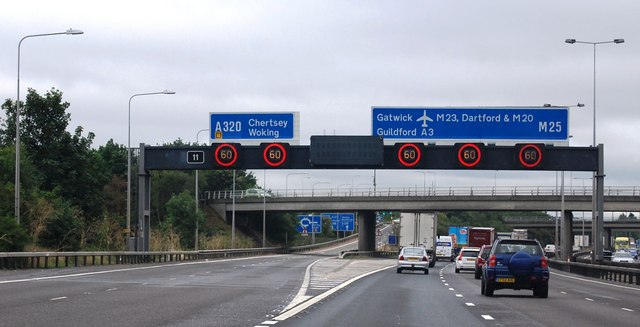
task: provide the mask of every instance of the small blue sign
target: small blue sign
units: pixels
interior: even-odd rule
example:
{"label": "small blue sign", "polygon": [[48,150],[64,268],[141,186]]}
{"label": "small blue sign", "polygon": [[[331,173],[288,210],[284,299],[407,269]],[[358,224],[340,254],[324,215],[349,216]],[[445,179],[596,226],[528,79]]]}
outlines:
{"label": "small blue sign", "polygon": [[569,134],[568,107],[476,107],[442,108],[418,107],[413,108],[401,107],[372,107],[372,136],[381,136],[386,139],[428,141],[461,141],[548,141],[552,143],[568,142]]}
{"label": "small blue sign", "polygon": [[317,215],[300,215],[297,217],[299,221],[299,226],[296,226],[296,230],[300,233],[313,233],[317,234],[322,233],[322,221],[321,216]]}
{"label": "small blue sign", "polygon": [[332,230],[335,231],[339,230],[338,229],[338,213],[321,213],[321,216],[324,220],[324,218],[328,218],[331,219],[332,226]]}
{"label": "small blue sign", "polygon": [[338,229],[340,231],[348,231],[352,232],[354,231],[355,219],[355,214],[353,213],[340,213],[338,219],[340,223]]}
{"label": "small blue sign", "polygon": [[388,235],[388,243],[389,245],[393,245],[397,244],[397,240],[396,235]]}
{"label": "small blue sign", "polygon": [[286,140],[298,140],[299,129],[298,125],[299,121],[297,112],[290,112],[288,113],[210,113],[210,138],[212,142],[228,141],[255,140],[265,141]]}

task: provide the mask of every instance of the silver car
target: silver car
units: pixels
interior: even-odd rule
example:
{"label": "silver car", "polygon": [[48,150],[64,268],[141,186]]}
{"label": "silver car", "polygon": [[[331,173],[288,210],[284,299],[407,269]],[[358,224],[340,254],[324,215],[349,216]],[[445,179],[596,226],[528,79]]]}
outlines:
{"label": "silver car", "polygon": [[620,251],[619,252],[615,252],[612,258],[612,262],[629,263],[634,263],[635,261],[633,256],[630,252],[626,252]]}
{"label": "silver car", "polygon": [[421,247],[403,247],[400,252],[398,256],[397,267],[397,273],[402,273],[403,270],[417,270],[424,271],[424,275],[429,273],[429,258],[427,253],[425,249]]}

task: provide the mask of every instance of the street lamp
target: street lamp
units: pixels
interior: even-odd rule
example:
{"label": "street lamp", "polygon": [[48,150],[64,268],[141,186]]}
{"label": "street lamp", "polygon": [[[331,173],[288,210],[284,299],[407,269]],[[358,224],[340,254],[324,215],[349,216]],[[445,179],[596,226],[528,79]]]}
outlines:
{"label": "street lamp", "polygon": [[[199,204],[198,197],[199,193],[198,184],[198,171],[196,168],[195,175],[195,206],[196,218],[195,239],[195,249],[197,252],[198,248],[199,222],[197,214],[198,214],[199,208]],[[199,135],[200,133],[205,131],[209,131],[209,129],[202,129],[197,132],[196,143],[196,145],[199,146]]]}
{"label": "street lamp", "polygon": [[[621,39],[615,39],[611,41],[603,41],[597,42],[581,41],[574,39],[566,39],[564,43],[573,44],[577,43],[593,45],[593,141],[592,145],[596,148],[596,46],[600,44],[610,44],[608,43],[618,44],[625,43],[624,39],[620,38]],[[596,222],[597,213],[599,209],[596,201],[594,199],[592,209],[592,228],[594,247],[592,259],[596,259],[601,257],[601,249],[597,244],[602,241],[597,239],[601,236],[598,225],[598,228]],[[596,177],[597,174],[594,170],[593,174],[592,191],[595,199],[597,184]]]}
{"label": "street lamp", "polygon": [[[161,94],[172,95],[176,93],[173,91],[166,90],[158,92],[142,93],[135,94],[131,96],[129,100],[128,113],[128,138],[127,155],[128,159],[127,166],[127,235],[130,236],[131,208],[131,180],[130,176],[131,172],[131,154],[130,137],[131,125],[130,123],[131,103],[134,97],[141,96],[156,95]],[[129,242],[129,239],[126,240]]]}
{"label": "street lamp", "polygon": [[285,197],[288,196],[288,180],[289,176],[294,175],[308,175],[308,173],[290,173],[286,175],[285,180]]}
{"label": "street lamp", "polygon": [[17,82],[17,92],[16,103],[15,124],[16,131],[15,144],[15,153],[16,157],[15,164],[15,182],[14,186],[15,194],[15,214],[16,224],[20,224],[20,63],[21,45],[24,40],[28,38],[61,35],[79,35],[84,33],[82,30],[70,29],[68,31],[62,32],[29,35],[25,36],[20,40],[18,45]]}

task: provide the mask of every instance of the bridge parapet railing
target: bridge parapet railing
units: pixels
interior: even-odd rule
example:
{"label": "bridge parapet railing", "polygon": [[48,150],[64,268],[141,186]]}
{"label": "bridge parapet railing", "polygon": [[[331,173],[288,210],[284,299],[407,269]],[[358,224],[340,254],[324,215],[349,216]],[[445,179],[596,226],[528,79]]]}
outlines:
{"label": "bridge parapet railing", "polygon": [[575,262],[568,262],[557,260],[549,260],[549,266],[556,269],[589,277],[622,283],[640,285],[640,269],[638,264],[629,267],[613,266],[607,263],[599,264],[595,264]]}
{"label": "bridge parapet railing", "polygon": [[[376,188],[370,187],[344,188],[328,188],[269,190],[272,197],[281,198],[320,197],[408,197],[453,196],[561,196],[560,188],[553,186],[465,186],[433,187],[398,187]],[[605,196],[640,196],[640,186],[608,186],[603,190]],[[207,191],[203,193],[203,200],[233,199],[234,195],[237,200],[245,197],[245,190],[236,190],[235,193],[229,190],[220,190],[218,191]],[[564,196],[592,196],[592,188],[588,186],[582,187],[571,186],[565,187]]]}

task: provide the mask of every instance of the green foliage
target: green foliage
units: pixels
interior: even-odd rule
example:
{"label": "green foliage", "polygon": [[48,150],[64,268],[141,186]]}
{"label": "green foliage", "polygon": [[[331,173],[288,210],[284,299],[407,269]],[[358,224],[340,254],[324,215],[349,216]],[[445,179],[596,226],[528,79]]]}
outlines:
{"label": "green foliage", "polygon": [[114,143],[113,139],[110,139],[105,146],[100,146],[97,152],[98,155],[101,159],[104,166],[104,170],[111,176],[115,175],[126,179],[127,173],[127,166],[128,162],[127,157],[127,146],[121,145]]}
{"label": "green foliage", "polygon": [[201,226],[205,220],[202,212],[195,213],[195,201],[191,193],[184,191],[179,194],[172,196],[170,200],[166,203],[167,217],[165,224],[172,226],[175,231],[180,237],[180,245],[184,248],[193,248],[195,244],[195,233],[196,221],[198,221]]}
{"label": "green foliage", "polygon": [[55,205],[57,210],[54,217],[46,223],[46,228],[42,234],[43,234],[39,241],[39,245],[46,247],[55,251],[76,251],[80,249],[84,222],[78,209],[67,202],[59,200]]}
{"label": "green foliage", "polygon": [[0,252],[16,252],[23,251],[24,247],[28,242],[28,236],[24,229],[19,226],[15,223],[15,217],[6,215],[4,216],[0,216]]}

